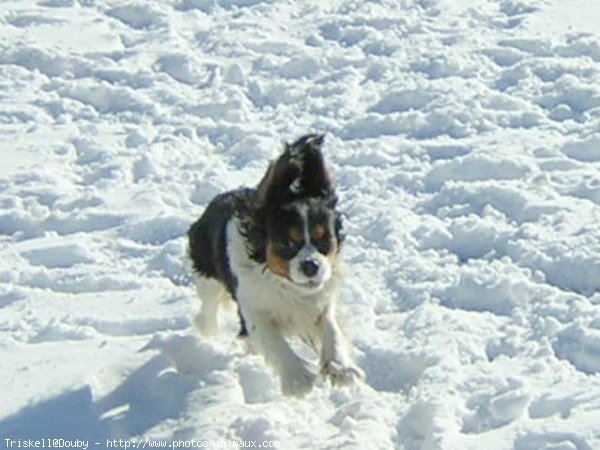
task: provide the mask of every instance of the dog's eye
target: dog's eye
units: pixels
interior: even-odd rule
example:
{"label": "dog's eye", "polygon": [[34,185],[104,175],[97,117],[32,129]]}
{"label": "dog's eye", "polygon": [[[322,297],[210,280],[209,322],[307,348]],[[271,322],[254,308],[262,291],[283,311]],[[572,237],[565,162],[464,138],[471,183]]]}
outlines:
{"label": "dog's eye", "polygon": [[329,254],[332,248],[332,244],[331,240],[327,237],[324,238],[313,240],[313,244],[317,250],[318,251],[322,254],[326,255]]}
{"label": "dog's eye", "polygon": [[280,252],[283,256],[287,256],[291,257],[296,254],[300,246],[300,244],[294,240],[290,238],[282,240],[278,244]]}

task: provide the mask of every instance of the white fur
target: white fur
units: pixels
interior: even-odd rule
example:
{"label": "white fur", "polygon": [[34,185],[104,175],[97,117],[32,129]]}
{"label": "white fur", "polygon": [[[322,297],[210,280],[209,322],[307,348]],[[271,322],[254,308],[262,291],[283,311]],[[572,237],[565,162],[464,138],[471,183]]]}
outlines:
{"label": "white fur", "polygon": [[[238,281],[237,298],[252,344],[264,357],[267,363],[273,367],[280,376],[282,391],[288,395],[304,395],[310,391],[316,377],[307,361],[295,354],[285,338],[296,334],[308,341],[321,344],[321,372],[335,384],[345,384],[353,382],[362,377],[362,371],[352,363],[346,343],[335,318],[335,305],[339,275],[336,268],[330,268],[319,289],[307,289],[277,275],[249,258],[246,251],[246,241],[239,231],[240,225],[238,219],[232,219],[227,226],[227,248],[231,269]],[[206,319],[213,313],[214,296],[207,306],[202,308],[201,317]]]}
{"label": "white fur", "polygon": [[214,279],[196,275],[196,287],[198,295],[202,302],[201,312],[194,318],[194,323],[203,335],[207,337],[214,337],[218,332],[218,311],[220,303],[225,300],[228,294],[225,288],[221,283]]}

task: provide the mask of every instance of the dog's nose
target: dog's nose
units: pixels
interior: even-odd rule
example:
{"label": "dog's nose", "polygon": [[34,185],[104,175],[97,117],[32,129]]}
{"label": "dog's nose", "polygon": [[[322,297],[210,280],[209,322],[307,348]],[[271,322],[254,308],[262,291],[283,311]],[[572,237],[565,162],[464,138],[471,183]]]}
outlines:
{"label": "dog's nose", "polygon": [[308,277],[314,277],[317,273],[318,272],[320,267],[317,261],[313,260],[306,260],[301,263],[300,268],[303,274],[307,276]]}

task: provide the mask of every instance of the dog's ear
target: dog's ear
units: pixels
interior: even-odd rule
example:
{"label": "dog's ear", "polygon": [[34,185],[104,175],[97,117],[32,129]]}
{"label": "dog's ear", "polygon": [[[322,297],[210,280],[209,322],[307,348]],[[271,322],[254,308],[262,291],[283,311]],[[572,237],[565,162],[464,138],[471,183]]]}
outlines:
{"label": "dog's ear", "polygon": [[311,197],[330,197],[334,196],[334,188],[322,154],[322,147],[325,139],[325,135],[309,135],[300,139],[295,145],[301,144],[301,148],[303,175],[300,183],[302,194]]}
{"label": "dog's ear", "polygon": [[258,203],[262,206],[270,204],[285,204],[304,197],[322,198],[324,197],[334,199],[335,195],[332,183],[324,162],[321,150],[324,140],[324,135],[311,134],[302,137],[291,144],[286,144],[283,154],[273,163],[269,167],[265,175],[259,184],[257,190]]}
{"label": "dog's ear", "polygon": [[259,183],[257,187],[257,197],[258,203],[264,203],[274,176],[274,170],[275,162],[270,162],[265,174]]}
{"label": "dog's ear", "polygon": [[317,198],[330,197],[334,196],[334,190],[330,175],[326,167],[322,153],[322,147],[325,139],[325,135],[310,134],[302,137],[292,144],[286,144],[286,152],[293,158],[297,160],[302,170],[301,176],[292,188],[296,188],[297,193],[302,196]]}
{"label": "dog's ear", "polygon": [[310,134],[303,136],[291,144],[286,144],[285,151],[296,157],[301,157],[301,155],[307,151],[321,151],[322,146],[324,142],[325,136],[324,134],[319,135],[317,134]]}
{"label": "dog's ear", "polygon": [[298,160],[289,156],[289,154],[285,153],[274,162],[270,164],[265,175],[257,187],[257,207],[260,208],[274,204],[284,204],[293,201],[295,196],[294,193],[293,184],[301,178],[301,167]]}

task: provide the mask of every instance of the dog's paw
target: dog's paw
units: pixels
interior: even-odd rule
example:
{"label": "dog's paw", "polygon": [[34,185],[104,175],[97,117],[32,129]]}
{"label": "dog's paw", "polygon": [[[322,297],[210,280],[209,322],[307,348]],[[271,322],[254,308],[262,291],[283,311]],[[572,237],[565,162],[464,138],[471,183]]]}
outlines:
{"label": "dog's paw", "polygon": [[298,365],[281,373],[281,387],[283,394],[287,396],[302,397],[308,394],[311,390],[316,379],[316,375],[304,365],[299,363]]}
{"label": "dog's paw", "polygon": [[329,379],[333,386],[343,386],[352,384],[360,380],[364,379],[365,375],[362,369],[352,364],[345,363],[335,360],[323,362],[321,373]]}

